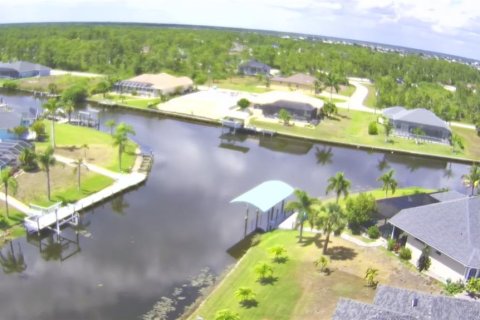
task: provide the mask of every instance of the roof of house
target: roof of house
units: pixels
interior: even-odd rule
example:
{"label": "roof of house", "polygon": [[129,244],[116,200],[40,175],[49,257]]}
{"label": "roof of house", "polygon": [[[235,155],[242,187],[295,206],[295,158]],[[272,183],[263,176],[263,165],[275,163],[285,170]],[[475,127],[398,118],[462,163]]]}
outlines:
{"label": "roof of house", "polygon": [[258,107],[263,108],[275,107],[278,108],[284,108],[288,110],[313,111],[311,110],[317,109],[309,103],[293,101],[285,100],[279,100],[274,102],[266,104],[261,105]]}
{"label": "roof of house", "polygon": [[24,61],[14,61],[16,62],[11,62],[3,63],[5,62],[0,62],[0,69],[12,69],[20,73],[31,71],[49,70],[51,69],[47,67],[42,65]]}
{"label": "roof of house", "polygon": [[192,86],[193,82],[190,78],[186,77],[177,77],[170,75],[166,73],[161,73],[159,74],[143,74],[127,80],[125,81],[132,82],[150,84],[154,88],[160,90],[165,90],[174,89],[178,87],[185,87]]}
{"label": "roof of house", "polygon": [[324,104],[322,100],[314,97],[308,96],[298,92],[274,91],[271,91],[257,95],[251,97],[250,101],[254,104],[258,104],[260,105],[265,104],[269,104],[274,103],[280,101],[289,101],[298,102],[310,105],[318,109],[322,108]]}
{"label": "roof of house", "polygon": [[373,305],[390,311],[413,316],[417,319],[436,320],[446,320],[461,319],[468,320],[479,319],[480,311],[480,302],[472,301],[467,300],[418,292],[404,289],[385,286],[378,286]]}
{"label": "roof of house", "polygon": [[380,219],[389,218],[395,216],[399,212],[404,209],[427,205],[441,201],[429,194],[419,193],[421,194],[416,194],[383,199],[377,200],[377,208],[376,210],[379,215],[376,216]]}
{"label": "roof of house", "polygon": [[306,85],[311,86],[315,84],[316,78],[310,75],[301,73],[297,73],[289,77],[274,77],[270,80],[273,82],[279,82],[292,84],[301,85]]}
{"label": "roof of house", "polygon": [[337,304],[335,312],[331,320],[420,320],[413,316],[399,313],[381,308],[371,304],[368,304],[348,299],[341,298]]}
{"label": "roof of house", "polygon": [[397,106],[384,109],[383,114],[386,117],[394,121],[404,121],[419,124],[443,128],[449,130],[450,129],[447,123],[432,112],[428,110],[423,108],[411,109],[406,109],[400,106]]}
{"label": "roof of house", "polygon": [[464,197],[432,204],[403,210],[388,221],[393,225],[453,259],[465,266],[469,267],[480,268],[480,196],[475,197]]}
{"label": "roof of house", "polygon": [[22,115],[20,113],[12,111],[0,111],[0,130],[1,130],[11,129],[21,124],[22,119]]}
{"label": "roof of house", "polygon": [[457,191],[451,190],[448,191],[440,192],[430,194],[430,196],[437,200],[441,202],[455,200],[464,198],[468,197],[466,195]]}
{"label": "roof of house", "polygon": [[241,64],[240,67],[240,68],[244,67],[259,68],[271,69],[271,67],[266,64],[259,61],[255,59],[252,59],[246,62]]}

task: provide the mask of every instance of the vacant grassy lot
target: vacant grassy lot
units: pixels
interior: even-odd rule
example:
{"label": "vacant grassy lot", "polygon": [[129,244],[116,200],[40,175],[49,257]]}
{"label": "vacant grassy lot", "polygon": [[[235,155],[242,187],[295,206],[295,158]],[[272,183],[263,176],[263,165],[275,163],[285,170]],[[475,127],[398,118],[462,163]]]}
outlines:
{"label": "vacant grassy lot", "polygon": [[254,77],[233,77],[228,79],[222,80],[216,80],[211,84],[220,88],[235,90],[244,91],[255,93],[263,93],[271,90],[265,87],[265,82],[260,81]]}
{"label": "vacant grassy lot", "polygon": [[116,104],[134,108],[144,109],[153,108],[162,101],[160,98],[154,98],[138,96],[124,95],[119,95],[114,93],[110,93],[104,96],[101,94],[94,95],[89,99],[98,102],[103,101],[107,101],[112,102]]}
{"label": "vacant grassy lot", "polygon": [[[379,268],[379,283],[431,292],[439,292],[440,288],[435,283],[402,264],[397,258],[386,254],[383,249],[358,247],[340,238],[332,237],[329,246],[328,255],[331,261],[329,275],[324,275],[316,271],[313,262],[321,255],[322,237],[317,234],[306,234],[303,243],[298,243],[297,231],[275,231],[263,235],[260,244],[251,248],[237,266],[192,315],[189,319],[194,320],[198,316],[212,320],[218,310],[227,308],[240,313],[241,320],[269,319],[297,319],[307,320],[330,319],[340,296],[367,302],[371,302],[375,293],[373,289],[366,287],[363,278],[367,267]],[[260,261],[267,261],[273,265],[275,280],[269,284],[261,284],[257,281],[253,268]],[[235,296],[235,291],[242,286],[252,288],[256,294],[257,305],[248,308],[241,306]],[[273,263],[268,253],[268,248],[282,244],[288,250],[288,260],[284,263]]]}
{"label": "vacant grassy lot", "polygon": [[47,198],[47,182],[46,173],[42,171],[21,174],[17,177],[18,185],[17,193],[13,196],[17,199],[27,204],[35,204],[43,206],[47,206],[60,201],[64,203],[72,203],[76,201],[100,190],[112,184],[113,180],[107,177],[88,171],[84,168],[81,175],[81,189],[78,191],[77,176],[73,167],[58,162],[51,170],[50,174],[51,180],[51,202]]}
{"label": "vacant grassy lot", "polygon": [[[117,172],[119,171],[118,156],[118,147],[113,146],[113,142],[112,138],[109,134],[90,128],[65,124],[55,124],[56,149],[55,152],[61,155],[74,159],[82,158],[86,155],[87,161],[91,163]],[[130,170],[135,161],[136,155],[135,156],[136,145],[131,141],[127,146],[122,158],[122,170]],[[36,147],[38,151],[44,150],[50,143],[48,140],[41,143],[36,143]],[[50,133],[50,122],[46,122],[47,133]],[[89,148],[82,148],[85,144]]]}
{"label": "vacant grassy lot", "polygon": [[97,77],[91,78],[69,75],[59,75],[55,76],[39,77],[32,78],[28,78],[16,80],[19,89],[27,90],[32,91],[49,92],[49,84],[55,84],[58,92],[59,93],[63,92],[64,90],[73,86],[84,86],[89,91],[96,86],[99,82],[103,81],[103,77]]}
{"label": "vacant grassy lot", "polygon": [[390,142],[386,142],[383,125],[378,124],[378,135],[368,135],[368,124],[377,120],[378,115],[364,112],[349,110],[340,110],[338,115],[333,118],[327,118],[314,128],[309,128],[298,126],[285,126],[276,121],[252,119],[250,123],[257,127],[293,136],[310,138],[321,141],[343,143],[354,145],[362,145],[391,150],[407,151],[422,154],[429,154],[454,158],[467,158],[480,159],[480,139],[473,130],[460,130],[457,128],[453,128],[453,132],[457,132],[464,138],[465,144],[465,150],[455,154],[450,146],[441,144],[425,143],[417,143],[413,140],[394,137]]}

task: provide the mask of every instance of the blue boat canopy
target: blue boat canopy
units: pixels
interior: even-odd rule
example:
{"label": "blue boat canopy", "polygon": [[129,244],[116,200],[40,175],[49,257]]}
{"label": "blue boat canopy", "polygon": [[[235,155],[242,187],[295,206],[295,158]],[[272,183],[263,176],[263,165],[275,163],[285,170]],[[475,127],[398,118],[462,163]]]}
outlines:
{"label": "blue boat canopy", "polygon": [[293,194],[294,188],[284,182],[276,180],[272,180],[264,182],[243,194],[232,200],[230,203],[247,203],[256,207],[263,212],[267,211],[273,207]]}

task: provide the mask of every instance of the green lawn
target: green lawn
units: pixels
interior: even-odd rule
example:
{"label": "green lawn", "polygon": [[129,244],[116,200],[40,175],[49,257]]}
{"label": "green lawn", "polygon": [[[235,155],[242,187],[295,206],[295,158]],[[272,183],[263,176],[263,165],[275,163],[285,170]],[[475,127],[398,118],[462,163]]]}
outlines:
{"label": "green lawn", "polygon": [[265,82],[259,80],[255,77],[234,77],[229,79],[221,80],[216,80],[211,84],[220,88],[235,90],[244,91],[255,93],[263,93],[271,90],[265,87]]}
{"label": "green lawn", "polygon": [[328,119],[322,120],[320,124],[314,128],[298,126],[285,126],[281,123],[254,119],[251,120],[251,125],[261,128],[296,137],[303,137],[328,142],[333,142],[349,144],[355,146],[369,146],[389,150],[406,151],[421,154],[429,154],[453,158],[465,159],[480,159],[480,139],[473,130],[460,130],[453,128],[453,132],[458,132],[464,137],[465,143],[465,150],[458,153],[453,153],[452,149],[449,145],[429,143],[416,143],[412,140],[394,137],[391,142],[386,142],[383,125],[378,124],[379,135],[368,135],[368,123],[377,120],[378,115],[364,112],[349,110],[340,110],[338,115],[333,119]]}
{"label": "green lawn", "polygon": [[365,100],[364,100],[363,104],[368,107],[375,108],[376,106],[376,89],[374,85],[366,85],[366,86],[368,89],[368,94]]}
{"label": "green lawn", "polygon": [[[118,158],[118,148],[112,145],[112,137],[107,133],[90,128],[65,124],[56,124],[55,127],[56,152],[62,155],[75,159],[83,157],[84,151],[80,146],[89,145],[86,151],[88,161],[92,163],[106,168],[113,171],[119,171]],[[122,157],[122,166],[123,170],[129,170],[133,165],[136,158],[135,152],[137,145],[130,141],[127,145],[124,153]],[[49,140],[39,143],[37,141],[36,146],[37,150],[43,150],[50,144]],[[50,122],[46,122],[47,133],[50,133]]]}
{"label": "green lawn", "polygon": [[64,90],[73,86],[84,86],[89,91],[95,87],[99,82],[103,81],[103,77],[92,77],[92,78],[70,75],[59,75],[55,76],[39,77],[31,78],[27,78],[16,80],[15,81],[18,85],[19,89],[34,91],[49,92],[49,86],[51,83],[55,84],[59,93],[63,92]]}
{"label": "green lawn", "polygon": [[[337,103],[345,102],[347,101],[346,99],[348,98],[344,99],[333,98],[332,97],[331,102],[336,104]],[[314,96],[324,101],[325,102],[330,102],[330,97],[320,96]]]}
{"label": "green lawn", "polygon": [[156,106],[161,102],[161,98],[153,98],[147,97],[126,95],[124,96],[113,93],[110,93],[104,96],[101,94],[94,95],[90,97],[90,101],[91,100],[99,102],[104,101],[109,101],[119,105],[135,108],[144,109],[148,109]]}
{"label": "green lawn", "polygon": [[19,211],[14,208],[10,206],[9,211],[9,218],[6,217],[6,213],[5,204],[3,201],[0,201],[0,247],[2,242],[2,241],[7,239],[3,238],[4,233],[8,233],[10,235],[6,238],[16,238],[25,235],[25,230],[22,224],[25,215]]}
{"label": "green lawn", "polygon": [[351,97],[356,90],[356,87],[352,85],[347,85],[349,86],[342,86],[338,93],[339,94],[344,96]]}

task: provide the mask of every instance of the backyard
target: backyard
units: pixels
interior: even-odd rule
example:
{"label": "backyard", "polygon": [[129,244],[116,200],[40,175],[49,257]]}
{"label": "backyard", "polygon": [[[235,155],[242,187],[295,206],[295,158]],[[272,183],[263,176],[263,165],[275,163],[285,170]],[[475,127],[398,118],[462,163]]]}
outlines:
{"label": "backyard", "polygon": [[315,127],[306,127],[298,125],[292,125],[286,126],[282,124],[277,120],[265,119],[252,119],[249,123],[253,126],[291,136],[308,138],[320,141],[342,143],[357,146],[363,146],[391,150],[406,151],[421,154],[428,154],[452,158],[480,160],[480,139],[474,130],[462,129],[454,127],[453,132],[459,134],[463,139],[465,150],[454,153],[451,146],[433,143],[416,143],[416,141],[397,137],[391,137],[387,143],[383,126],[377,123],[378,131],[378,135],[368,135],[368,124],[377,120],[378,115],[365,112],[350,110],[339,110],[338,114],[330,118],[328,116]]}
{"label": "backyard", "polygon": [[[337,237],[331,237],[327,255],[331,261],[329,266],[330,274],[326,275],[316,270],[313,262],[320,256],[323,239],[320,234],[306,233],[302,243],[298,243],[298,231],[275,231],[263,235],[259,244],[251,248],[234,269],[218,286],[200,307],[188,319],[193,320],[199,315],[204,319],[213,319],[216,312],[222,309],[229,309],[240,314],[240,319],[302,319],[311,320],[330,319],[339,298],[344,297],[371,303],[375,293],[374,289],[367,287],[364,278],[366,269],[372,267],[379,270],[378,280],[380,284],[385,284],[423,291],[438,293],[440,289],[437,283],[407,267],[397,258],[386,253],[384,249],[360,247]],[[256,264],[262,261],[270,263],[274,269],[274,279],[266,284],[259,283],[253,270]],[[252,304],[247,307],[241,306],[234,292],[241,287],[249,287],[256,293],[256,305]],[[272,246],[285,246],[289,258],[283,263],[273,263],[268,251]]]}
{"label": "backyard", "polygon": [[56,88],[57,93],[61,93],[66,89],[75,86],[82,86],[86,88],[90,92],[99,82],[103,81],[103,77],[94,77],[90,78],[70,75],[60,75],[43,77],[27,78],[16,80],[15,81],[17,84],[19,89],[31,91],[49,92],[53,84]]}
{"label": "backyard", "polygon": [[161,102],[161,99],[159,98],[146,97],[129,95],[122,95],[110,92],[104,96],[103,94],[92,95],[89,99],[90,101],[111,103],[113,104],[122,105],[134,108],[145,109],[155,108],[155,106]]}

